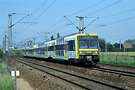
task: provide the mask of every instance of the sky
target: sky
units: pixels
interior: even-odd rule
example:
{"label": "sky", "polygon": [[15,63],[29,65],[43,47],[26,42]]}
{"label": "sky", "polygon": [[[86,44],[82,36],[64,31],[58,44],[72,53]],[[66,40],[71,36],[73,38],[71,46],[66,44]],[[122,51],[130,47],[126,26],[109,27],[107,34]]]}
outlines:
{"label": "sky", "polygon": [[[107,41],[112,43],[121,41],[122,42],[128,39],[135,39],[135,0],[0,0],[0,40],[2,41],[3,35],[7,32],[8,28],[8,14],[15,13],[17,13],[12,16],[13,24],[19,21],[13,28],[13,39],[14,43],[19,43],[19,42],[34,38],[38,41],[42,40],[46,37],[52,35],[56,35],[56,33],[60,33],[61,37],[62,36],[74,33],[78,31],[75,26],[70,23],[64,16],[65,16],[71,20],[77,27],[79,22],[76,16],[84,16],[85,18],[85,23],[86,28],[85,32],[88,33],[97,33],[97,34],[100,38],[104,38]],[[19,20],[24,17],[26,17],[20,21]]]}

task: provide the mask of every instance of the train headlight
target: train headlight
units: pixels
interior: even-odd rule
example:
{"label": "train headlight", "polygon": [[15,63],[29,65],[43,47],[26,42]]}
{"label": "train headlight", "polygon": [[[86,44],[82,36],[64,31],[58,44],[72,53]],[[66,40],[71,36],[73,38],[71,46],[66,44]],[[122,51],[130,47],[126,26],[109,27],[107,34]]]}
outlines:
{"label": "train headlight", "polygon": [[80,54],[84,54],[84,51],[80,51]]}
{"label": "train headlight", "polygon": [[93,54],[98,54],[98,52],[97,51],[93,51]]}

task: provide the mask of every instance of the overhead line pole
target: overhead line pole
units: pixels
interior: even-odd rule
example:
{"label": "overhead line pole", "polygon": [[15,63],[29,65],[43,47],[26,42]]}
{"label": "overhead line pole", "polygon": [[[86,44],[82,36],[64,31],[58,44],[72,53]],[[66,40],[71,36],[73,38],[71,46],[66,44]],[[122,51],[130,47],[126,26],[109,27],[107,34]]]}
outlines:
{"label": "overhead line pole", "polygon": [[12,42],[12,26],[11,28],[12,24],[12,15],[16,13],[11,13],[13,14],[8,14],[8,50],[9,56],[11,54]]}
{"label": "overhead line pole", "polygon": [[7,40],[6,33],[3,38],[3,53],[6,54],[6,50],[7,48],[6,45],[7,47],[6,40]]}
{"label": "overhead line pole", "polygon": [[16,22],[13,24],[12,23],[12,15],[17,14],[15,13],[10,13],[12,14],[8,14],[8,52],[10,56],[11,54],[11,53],[13,46],[13,42],[12,38],[13,40],[12,35],[12,27],[14,26],[24,19],[28,16],[30,15],[28,14],[20,19]]}

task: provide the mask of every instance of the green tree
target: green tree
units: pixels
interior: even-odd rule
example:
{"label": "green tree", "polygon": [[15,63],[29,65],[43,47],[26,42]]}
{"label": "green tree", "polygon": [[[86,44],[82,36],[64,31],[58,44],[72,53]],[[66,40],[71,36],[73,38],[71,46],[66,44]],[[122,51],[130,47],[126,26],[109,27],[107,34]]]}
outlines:
{"label": "green tree", "polygon": [[54,40],[53,34],[51,37],[51,40]]}
{"label": "green tree", "polygon": [[113,45],[111,43],[107,43],[107,49],[109,52],[113,51]]}
{"label": "green tree", "polygon": [[114,43],[113,46],[113,50],[114,52],[118,52],[123,51],[124,47],[123,44],[118,43]]}
{"label": "green tree", "polygon": [[101,51],[105,51],[105,40],[101,38],[99,40],[99,46],[101,49]]}
{"label": "green tree", "polygon": [[57,38],[60,38],[60,33],[57,33]]}
{"label": "green tree", "polygon": [[4,57],[3,56],[3,52],[1,48],[0,50],[0,58]]}

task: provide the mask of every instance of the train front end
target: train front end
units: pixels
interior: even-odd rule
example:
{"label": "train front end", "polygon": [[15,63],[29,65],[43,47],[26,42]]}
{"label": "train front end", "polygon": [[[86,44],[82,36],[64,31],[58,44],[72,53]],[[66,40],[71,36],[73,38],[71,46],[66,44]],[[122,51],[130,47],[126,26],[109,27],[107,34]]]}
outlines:
{"label": "train front end", "polygon": [[76,37],[76,47],[75,45],[76,49],[76,58],[78,58],[79,59],[81,63],[86,63],[92,65],[96,65],[99,61],[99,45],[98,36],[95,34],[78,34]]}

